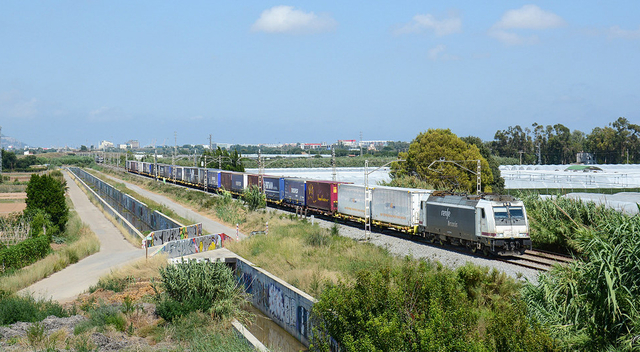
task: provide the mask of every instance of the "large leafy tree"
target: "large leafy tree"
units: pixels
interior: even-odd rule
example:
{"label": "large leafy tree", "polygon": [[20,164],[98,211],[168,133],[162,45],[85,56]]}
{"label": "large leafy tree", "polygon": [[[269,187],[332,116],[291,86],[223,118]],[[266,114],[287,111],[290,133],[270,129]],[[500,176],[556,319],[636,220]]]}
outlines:
{"label": "large leafy tree", "polygon": [[208,150],[204,152],[203,156],[201,158],[201,163],[204,163],[205,158],[207,163],[206,167],[232,171],[244,172],[244,166],[241,160],[242,156],[237,150],[233,150],[231,153],[225,149],[218,148],[213,152]]}
{"label": "large leafy tree", "polygon": [[69,215],[69,210],[66,203],[65,194],[66,182],[58,177],[47,175],[41,175],[33,174],[26,188],[27,197],[26,202],[26,213],[35,212],[39,209],[43,210],[49,215],[52,222],[59,232],[64,232]]}
{"label": "large leafy tree", "polygon": [[[470,145],[459,138],[448,129],[430,129],[426,132],[420,133],[411,143],[407,152],[400,153],[399,157],[407,162],[393,163],[391,173],[392,177],[407,175],[415,175],[440,188],[466,192],[474,192],[476,188],[476,176],[467,170],[475,172],[477,168],[477,160],[481,161],[481,180],[484,192],[492,192],[490,185],[494,180],[492,172],[487,161],[481,154],[478,148],[474,145]],[[454,160],[457,164],[452,163]]]}

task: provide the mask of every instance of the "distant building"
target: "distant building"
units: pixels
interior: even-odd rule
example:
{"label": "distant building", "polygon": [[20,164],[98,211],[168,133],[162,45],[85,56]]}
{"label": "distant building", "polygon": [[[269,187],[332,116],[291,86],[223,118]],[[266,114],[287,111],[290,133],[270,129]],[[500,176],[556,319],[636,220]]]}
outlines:
{"label": "distant building", "polygon": [[579,152],[576,157],[577,161],[578,164],[582,164],[587,165],[595,164],[595,159],[592,153],[583,152]]}
{"label": "distant building", "polygon": [[139,149],[140,147],[139,141],[137,140],[130,140],[126,143],[133,149]]}
{"label": "distant building", "polygon": [[[302,145],[302,149],[319,149],[323,147],[323,145],[324,144],[318,143],[303,143]],[[326,142],[324,145],[325,146],[326,146]]]}
{"label": "distant building", "polygon": [[119,149],[123,149],[125,150],[131,145],[127,144],[119,144]]}
{"label": "distant building", "polygon": [[338,140],[337,142],[338,146],[349,148],[354,148],[358,146],[358,144],[356,140],[354,139],[352,140]]}
{"label": "distant building", "polygon": [[104,140],[102,141],[101,141],[98,149],[102,149],[103,150],[109,148],[113,148],[114,146],[115,145],[111,142]]}

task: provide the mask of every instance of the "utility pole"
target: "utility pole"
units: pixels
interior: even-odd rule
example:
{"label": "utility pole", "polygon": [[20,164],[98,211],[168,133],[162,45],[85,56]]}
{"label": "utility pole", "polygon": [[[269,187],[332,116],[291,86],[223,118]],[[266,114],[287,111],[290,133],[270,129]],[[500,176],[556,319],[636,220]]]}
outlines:
{"label": "utility pole", "polygon": [[520,156],[520,165],[522,165],[522,155],[524,151],[520,150],[519,152]]}
{"label": "utility pole", "polygon": [[212,136],[213,135],[209,134],[209,148],[210,152],[214,152],[212,150]]}
{"label": "utility pole", "polygon": [[335,147],[332,146],[332,158],[331,162],[332,166],[332,180],[335,182],[337,178],[336,165]]}
{"label": "utility pole", "polygon": [[175,183],[176,175],[175,159],[177,147],[177,131],[174,131],[174,152],[172,158],[172,176]]}
{"label": "utility pole", "polygon": [[362,145],[363,141],[363,134],[361,130],[360,132],[360,144],[359,142],[360,148],[360,154],[361,158],[363,154],[363,149]]}
{"label": "utility pole", "polygon": [[261,149],[259,149],[258,154],[259,175],[258,182],[258,186],[260,190],[261,193],[264,193],[263,181],[264,169],[264,164],[261,152]]}

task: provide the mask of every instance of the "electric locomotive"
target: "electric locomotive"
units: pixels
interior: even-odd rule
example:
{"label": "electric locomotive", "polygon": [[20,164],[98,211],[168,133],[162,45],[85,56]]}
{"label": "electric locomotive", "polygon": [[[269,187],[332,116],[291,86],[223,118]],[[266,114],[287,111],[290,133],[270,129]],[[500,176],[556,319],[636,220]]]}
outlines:
{"label": "electric locomotive", "polygon": [[419,231],[422,236],[431,241],[446,242],[467,247],[474,252],[480,250],[487,253],[507,255],[512,254],[522,254],[527,249],[531,249],[532,244],[529,234],[529,228],[525,208],[523,202],[511,196],[500,195],[468,196],[457,195],[441,192],[434,192],[421,205],[422,223]]}

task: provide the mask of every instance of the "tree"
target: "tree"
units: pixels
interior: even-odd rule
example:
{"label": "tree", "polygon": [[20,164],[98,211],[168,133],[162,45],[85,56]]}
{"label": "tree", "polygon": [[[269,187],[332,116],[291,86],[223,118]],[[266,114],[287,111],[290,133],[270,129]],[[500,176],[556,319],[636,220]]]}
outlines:
{"label": "tree", "polygon": [[17,160],[16,154],[14,152],[10,152],[6,151],[3,148],[2,153],[2,169],[5,170],[12,170],[15,168]]}
{"label": "tree", "polygon": [[408,152],[399,153],[399,157],[407,162],[391,164],[391,176],[396,177],[406,175],[416,175],[437,187],[466,192],[476,191],[476,175],[452,163],[435,163],[430,170],[429,166],[436,160],[456,161],[460,165],[475,172],[477,164],[476,160],[481,160],[481,180],[485,192],[492,192],[490,185],[494,180],[492,172],[487,161],[481,154],[478,148],[474,145],[469,145],[459,138],[448,129],[430,129],[426,132],[420,133],[410,144]]}
{"label": "tree", "polygon": [[87,150],[88,152],[88,149],[85,145],[81,145],[80,151],[86,152]]}
{"label": "tree", "polygon": [[63,180],[57,180],[54,176],[46,175],[41,176],[33,173],[26,189],[27,196],[25,213],[35,212],[38,209],[42,209],[50,216],[52,223],[56,226],[56,230],[60,233],[64,231],[67,223],[69,210],[66,203],[65,194],[66,182]]}
{"label": "tree", "polygon": [[218,147],[214,153],[208,150],[204,151],[203,155],[200,160],[200,165],[204,164],[205,156],[207,164],[206,167],[218,169],[219,167],[223,170],[242,172],[245,170],[241,160],[241,154],[235,149],[231,154],[225,149]]}

